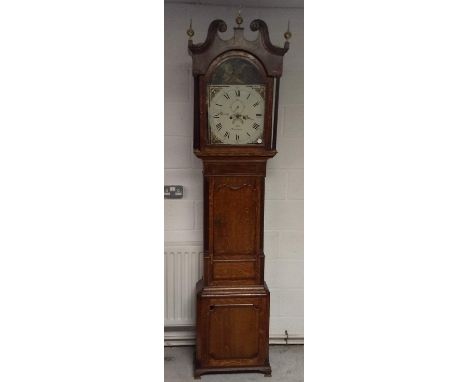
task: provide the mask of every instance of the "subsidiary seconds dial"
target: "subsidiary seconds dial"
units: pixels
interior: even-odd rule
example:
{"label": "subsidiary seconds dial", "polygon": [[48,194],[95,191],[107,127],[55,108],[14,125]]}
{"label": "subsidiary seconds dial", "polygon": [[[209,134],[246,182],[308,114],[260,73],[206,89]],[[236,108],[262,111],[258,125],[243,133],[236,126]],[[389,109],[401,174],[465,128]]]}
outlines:
{"label": "subsidiary seconds dial", "polygon": [[208,88],[209,99],[208,112],[208,119],[210,138],[210,143],[225,144],[263,144],[264,116],[265,105],[264,101],[265,87],[262,85],[210,85]]}

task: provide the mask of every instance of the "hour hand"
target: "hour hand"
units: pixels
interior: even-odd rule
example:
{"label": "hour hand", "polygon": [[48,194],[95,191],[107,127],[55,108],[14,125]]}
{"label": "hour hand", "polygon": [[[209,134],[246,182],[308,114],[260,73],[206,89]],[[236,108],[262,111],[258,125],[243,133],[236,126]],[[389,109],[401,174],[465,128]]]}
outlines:
{"label": "hour hand", "polygon": [[216,118],[220,116],[226,115],[230,115],[227,113],[225,113],[221,111],[212,115],[215,119]]}

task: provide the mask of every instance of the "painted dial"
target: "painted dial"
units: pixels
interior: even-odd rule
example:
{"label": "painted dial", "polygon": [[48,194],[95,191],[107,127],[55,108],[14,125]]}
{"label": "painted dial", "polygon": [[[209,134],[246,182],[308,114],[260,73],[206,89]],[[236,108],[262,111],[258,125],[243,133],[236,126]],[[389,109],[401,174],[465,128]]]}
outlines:
{"label": "painted dial", "polygon": [[208,111],[208,120],[210,136],[210,143],[235,145],[238,144],[262,144],[263,140],[265,103],[264,102],[265,87],[262,85],[208,85],[209,100]]}

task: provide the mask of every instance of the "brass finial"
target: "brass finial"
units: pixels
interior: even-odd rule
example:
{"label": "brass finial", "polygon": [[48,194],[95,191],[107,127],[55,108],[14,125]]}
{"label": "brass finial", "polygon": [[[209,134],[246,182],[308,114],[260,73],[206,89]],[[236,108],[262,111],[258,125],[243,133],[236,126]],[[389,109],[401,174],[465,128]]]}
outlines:
{"label": "brass finial", "polygon": [[235,21],[239,28],[240,26],[243,22],[243,18],[241,16],[241,7],[239,7],[238,12],[238,14],[235,20]]}
{"label": "brass finial", "polygon": [[292,33],[290,31],[290,22],[288,19],[288,26],[287,30],[284,34],[284,38],[287,40],[288,40],[292,37]]}
{"label": "brass finial", "polygon": [[189,37],[190,40],[194,35],[194,30],[192,28],[192,19],[190,19],[190,25],[186,32]]}

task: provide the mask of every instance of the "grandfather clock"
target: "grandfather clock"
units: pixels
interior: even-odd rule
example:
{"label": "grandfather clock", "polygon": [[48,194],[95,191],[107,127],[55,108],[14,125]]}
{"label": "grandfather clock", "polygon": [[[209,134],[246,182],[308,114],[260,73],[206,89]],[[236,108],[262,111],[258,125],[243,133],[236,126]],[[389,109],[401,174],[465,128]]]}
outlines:
{"label": "grandfather clock", "polygon": [[[193,61],[194,93],[194,154],[203,160],[204,196],[204,246],[203,277],[197,284],[195,378],[206,373],[257,371],[271,377],[269,358],[269,291],[264,279],[263,225],[265,180],[267,160],[276,154],[276,140],[279,81],[282,73],[283,55],[288,51],[289,41],[281,48],[271,44],[266,23],[258,19],[251,22],[250,29],[259,33],[254,41],[243,38],[242,18],[238,14],[233,38],[225,40],[217,33],[227,31],[226,23],[221,20],[211,21],[205,42],[195,45],[191,39],[194,33],[191,26],[187,33],[189,37],[188,49]],[[286,41],[291,36],[289,29],[285,34]]]}

